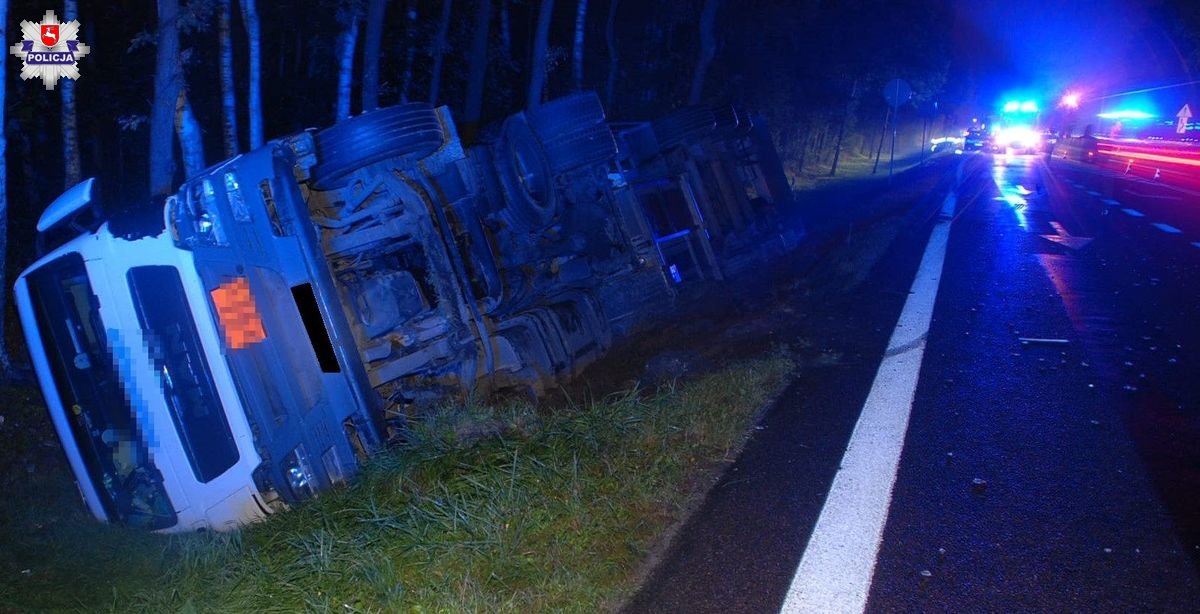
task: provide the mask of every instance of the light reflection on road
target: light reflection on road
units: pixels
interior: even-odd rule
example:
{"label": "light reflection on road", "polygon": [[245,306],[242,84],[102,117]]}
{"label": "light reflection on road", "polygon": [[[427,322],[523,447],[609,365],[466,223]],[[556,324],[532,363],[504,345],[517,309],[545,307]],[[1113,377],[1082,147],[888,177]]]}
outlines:
{"label": "light reflection on road", "polygon": [[1022,230],[1029,231],[1026,211],[1028,204],[1027,197],[1034,192],[1018,181],[1031,176],[1033,164],[1038,159],[1034,156],[1017,156],[1005,154],[996,154],[993,159],[992,177],[1000,195],[996,198],[1008,204]]}

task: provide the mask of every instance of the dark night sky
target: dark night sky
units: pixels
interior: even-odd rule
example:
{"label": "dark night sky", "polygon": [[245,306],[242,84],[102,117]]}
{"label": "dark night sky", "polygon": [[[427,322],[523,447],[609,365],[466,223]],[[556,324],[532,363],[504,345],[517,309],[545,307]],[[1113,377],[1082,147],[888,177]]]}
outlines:
{"label": "dark night sky", "polygon": [[[984,107],[998,103],[1009,92],[1020,91],[1045,100],[1053,100],[1067,88],[1094,97],[1137,89],[1192,81],[1184,65],[1177,45],[1171,37],[1173,10],[1161,6],[1156,12],[1147,7],[1157,3],[1128,0],[952,0],[955,14],[952,42],[959,77],[974,82],[977,103]],[[1164,108],[1188,100],[1187,87],[1155,95],[1158,105]]]}
{"label": "dark night sky", "polygon": [[[910,19],[883,20],[880,12],[930,9],[944,26],[918,33],[942,45],[915,46],[912,55],[922,64],[909,72],[941,70],[942,61],[929,61],[928,49],[936,47],[937,60],[950,48],[945,92],[925,92],[948,108],[965,108],[960,117],[991,113],[1010,91],[1021,91],[1048,104],[1069,88],[1094,98],[1135,89],[1191,81],[1173,37],[1178,35],[1177,14],[1200,0],[843,0],[839,2],[799,2],[795,0],[724,0],[728,13],[739,13],[740,31],[731,23],[718,24],[721,30],[748,38],[777,19],[787,25],[786,34],[761,46],[743,45],[746,57],[737,57],[734,42],[725,41],[718,59],[728,59],[726,74],[767,83],[761,90],[771,94],[781,73],[804,82],[791,94],[752,101],[760,107],[786,106],[796,99],[808,105],[805,110],[779,114],[794,123],[813,114],[841,108],[845,77],[817,59],[782,71],[758,70],[774,61],[791,63],[788,53],[805,50],[804,44],[772,46],[789,35],[815,42],[812,48],[848,49],[864,22],[911,24],[929,21]],[[152,44],[129,51],[131,39],[154,28],[153,3],[143,0],[81,1],[81,20],[93,51],[78,89],[83,112],[79,120],[85,150],[84,173],[106,175],[109,193],[120,199],[138,193],[147,130],[118,131],[114,118],[144,115],[149,108],[154,56]],[[267,136],[277,136],[330,121],[336,75],[335,53],[341,26],[333,16],[342,0],[263,0],[265,93],[271,106],[265,116]],[[686,90],[694,61],[695,13],[701,0],[622,2],[623,67],[611,116],[636,119],[652,116]],[[45,175],[60,167],[54,98],[31,87],[15,87],[10,71],[9,122],[21,126],[23,137],[10,141],[10,151],[30,169],[39,169],[39,179],[9,189],[31,203],[45,202],[61,182]],[[527,30],[536,20],[535,2],[512,2],[513,61],[494,63],[490,77],[489,119],[496,119],[520,106],[524,96]],[[220,105],[216,97],[214,37],[210,31],[185,35],[184,44],[195,51],[188,70],[194,104],[203,126],[218,126]],[[559,1],[551,42],[558,54],[549,86],[552,95],[570,90],[567,57],[571,44],[574,2]],[[394,102],[408,42],[400,11],[392,10],[383,58],[385,102]],[[592,2],[588,87],[603,87],[608,57],[602,35],[608,2]],[[447,55],[442,98],[456,104],[462,100],[466,54],[457,50]],[[1155,92],[1156,111],[1172,115],[1185,101],[1200,109],[1200,98],[1192,87]],[[38,0],[14,0],[10,7],[10,29],[20,19],[36,19],[48,7]],[[420,0],[424,11],[414,40],[420,47],[431,34],[439,0]],[[846,15],[847,24],[824,24],[824,31],[808,22],[804,10]],[[430,58],[423,52],[416,55],[415,96],[425,90]],[[451,32],[460,47],[465,46],[470,20],[462,16]],[[888,62],[877,40],[868,38],[860,53]],[[737,91],[741,82],[724,89],[719,65],[709,77],[713,92]],[[646,35],[648,22],[672,23],[676,28],[656,29],[670,44]],[[877,107],[862,111],[872,121],[881,121],[883,109],[876,95]],[[210,158],[218,149],[219,130],[209,129]],[[234,28],[235,46],[242,52],[241,28]],[[658,97],[640,95],[661,85]],[[910,31],[894,37],[911,42]],[[906,66],[888,67],[902,76]],[[288,102],[277,104],[282,90]],[[1189,10],[1200,21],[1200,10]]]}

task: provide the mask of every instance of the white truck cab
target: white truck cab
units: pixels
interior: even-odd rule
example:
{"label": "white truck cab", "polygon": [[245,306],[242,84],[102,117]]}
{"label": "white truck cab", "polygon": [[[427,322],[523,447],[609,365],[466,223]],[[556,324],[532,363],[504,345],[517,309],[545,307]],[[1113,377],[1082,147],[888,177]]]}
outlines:
{"label": "white truck cab", "polygon": [[268,511],[251,477],[261,460],[253,445],[253,436],[222,354],[224,349],[216,323],[202,312],[198,318],[190,305],[204,303],[207,295],[195,275],[191,253],[176,248],[166,234],[129,241],[120,240],[103,227],[95,234],[80,236],[42,258],[17,280],[16,295],[34,365],[63,447],[89,509],[100,519],[158,530],[224,528],[259,519]]}
{"label": "white truck cab", "polygon": [[[303,207],[294,178],[280,159],[290,154],[276,142],[218,165],[185,184],[159,207],[142,209],[136,216],[105,213],[96,201],[92,179],[74,187],[49,206],[37,224],[41,237],[68,237],[21,274],[14,287],[17,305],[35,369],[54,424],[87,506],[99,520],[167,532],[206,529],[225,530],[264,518],[349,477],[379,440],[375,408],[368,397],[369,386],[332,346],[342,312],[335,297],[322,291],[323,256],[306,252],[302,225],[274,234],[282,214],[273,207]],[[126,217],[140,220],[131,232]]]}

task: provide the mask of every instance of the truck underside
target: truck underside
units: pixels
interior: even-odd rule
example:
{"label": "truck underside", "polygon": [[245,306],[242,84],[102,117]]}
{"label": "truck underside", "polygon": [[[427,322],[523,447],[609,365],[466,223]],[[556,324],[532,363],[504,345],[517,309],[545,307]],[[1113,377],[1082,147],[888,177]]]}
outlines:
{"label": "truck underside", "polygon": [[398,137],[388,156],[374,162],[369,151],[359,156],[367,162],[335,176],[324,175],[322,155],[350,137],[336,126],[337,134],[300,135],[291,141],[308,209],[371,385],[392,411],[429,404],[456,393],[513,390],[535,395],[556,382],[574,376],[623,336],[672,312],[676,283],[736,274],[764,250],[794,245],[778,232],[775,213],[791,193],[768,182],[769,166],[779,162],[745,115],[729,108],[723,118],[709,109],[690,109],[657,123],[616,127],[616,137],[650,131],[650,143],[620,148],[594,94],[581,94],[549,103],[533,115],[517,114],[486,131],[479,142],[465,149],[446,110],[415,105],[389,109],[398,119],[384,125]]}
{"label": "truck underside", "polygon": [[[45,243],[62,234],[67,240],[24,275],[36,283],[39,269],[89,250],[99,276],[113,274],[92,297],[112,334],[136,336],[151,350],[168,337],[116,310],[139,277],[152,273],[178,279],[178,316],[160,324],[193,319],[198,326],[185,361],[149,372],[137,362],[120,367],[121,386],[146,391],[146,398],[126,395],[125,411],[150,425],[155,411],[231,446],[223,471],[198,471],[211,449],[182,460],[161,442],[187,439],[188,433],[165,430],[152,452],[166,466],[191,466],[196,479],[159,477],[174,503],[191,498],[193,509],[179,508],[178,527],[163,520],[160,528],[236,526],[293,504],[352,476],[369,455],[403,432],[409,418],[461,395],[514,394],[530,398],[578,374],[618,340],[675,314],[679,285],[739,276],[766,254],[791,248],[801,237],[779,221],[791,194],[765,124],[739,108],[686,108],[652,122],[610,124],[595,93],[580,93],[510,116],[465,146],[447,109],[414,102],[367,113],[327,128],[280,139],[192,176],[156,215],[116,215],[91,202],[90,180],[51,203],[38,226]],[[90,407],[74,414],[50,401],[62,437],[90,441],[103,424],[72,432]],[[202,373],[212,393],[189,404],[177,403],[176,375]],[[48,305],[56,288],[21,281],[17,293]],[[47,324],[23,312],[28,337],[48,334]],[[62,384],[63,377],[42,365],[43,390]],[[104,512],[97,494],[90,503],[98,517],[127,522],[127,517]],[[228,417],[226,423],[187,423],[199,415]],[[94,445],[100,459],[117,448]],[[75,468],[80,483],[95,481]],[[49,351],[42,363],[62,362]]]}

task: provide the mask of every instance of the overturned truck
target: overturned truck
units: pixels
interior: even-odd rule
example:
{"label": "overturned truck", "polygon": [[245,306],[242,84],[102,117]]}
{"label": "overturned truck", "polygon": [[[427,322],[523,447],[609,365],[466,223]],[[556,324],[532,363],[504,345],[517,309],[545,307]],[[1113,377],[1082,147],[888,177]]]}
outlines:
{"label": "overturned truck", "polygon": [[123,209],[100,199],[93,179],[77,185],[49,205],[36,225],[44,255],[18,277],[15,296],[32,358],[54,424],[86,505],[101,520],[162,531],[233,528],[285,509],[353,476],[364,461],[397,434],[411,410],[471,391],[537,394],[547,386],[577,374],[622,336],[672,313],[679,284],[733,274],[766,246],[785,250],[797,237],[780,229],[777,212],[789,196],[765,129],[739,110],[688,109],[655,123],[610,125],[595,94],[577,94],[507,118],[464,147],[447,109],[412,103],[363,114],[324,130],[302,132],[218,164],[186,182],[158,208]]}

